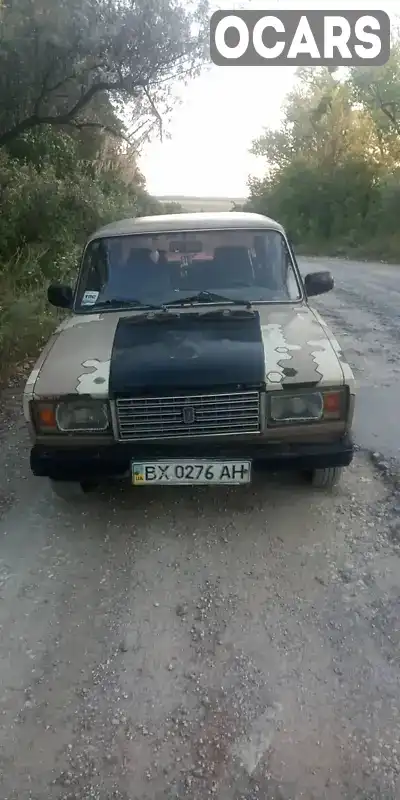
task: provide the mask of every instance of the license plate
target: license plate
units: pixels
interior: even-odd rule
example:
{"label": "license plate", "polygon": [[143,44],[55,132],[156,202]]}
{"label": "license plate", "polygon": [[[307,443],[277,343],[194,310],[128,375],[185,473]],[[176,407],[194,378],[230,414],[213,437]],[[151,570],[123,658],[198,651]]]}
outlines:
{"label": "license plate", "polygon": [[176,485],[213,485],[217,484],[228,485],[235,485],[251,483],[251,461],[208,461],[199,459],[195,461],[182,460],[178,461],[160,461],[132,463],[132,481],[134,485],[157,485],[161,484]]}

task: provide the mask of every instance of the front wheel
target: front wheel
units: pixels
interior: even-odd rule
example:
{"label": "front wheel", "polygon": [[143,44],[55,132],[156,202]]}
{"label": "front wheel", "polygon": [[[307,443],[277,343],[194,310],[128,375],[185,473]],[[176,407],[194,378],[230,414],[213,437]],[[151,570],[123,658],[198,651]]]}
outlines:
{"label": "front wheel", "polygon": [[90,489],[85,484],[71,481],[62,481],[50,479],[51,488],[54,494],[59,498],[65,501],[70,502],[78,500],[84,497]]}
{"label": "front wheel", "polygon": [[343,472],[343,467],[332,467],[328,468],[322,468],[313,470],[311,474],[311,483],[314,488],[321,489],[329,489],[335,487],[340,482]]}

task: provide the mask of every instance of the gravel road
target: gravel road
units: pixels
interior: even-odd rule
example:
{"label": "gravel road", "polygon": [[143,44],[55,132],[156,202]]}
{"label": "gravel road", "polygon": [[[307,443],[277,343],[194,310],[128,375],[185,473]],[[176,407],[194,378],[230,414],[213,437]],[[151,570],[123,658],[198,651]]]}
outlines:
{"label": "gravel road", "polygon": [[400,267],[380,264],[371,264],[333,259],[310,259],[306,262],[300,258],[300,267],[303,274],[320,268],[332,270],[336,283],[335,291],[317,299],[315,304],[339,336],[344,350],[354,369],[359,388],[355,428],[357,439],[361,444],[371,450],[380,449],[388,458],[400,460],[400,436],[399,413],[400,387]]}
{"label": "gravel road", "polygon": [[[315,259],[300,263],[302,270],[331,267],[337,281],[336,291],[315,303],[335,329],[359,378],[361,402],[355,425],[359,452],[342,485],[331,497],[315,493],[292,476],[257,480],[253,486],[238,490],[114,490],[92,498],[82,507],[67,507],[52,497],[45,483],[29,475],[27,441],[20,409],[19,388],[11,388],[4,394],[0,458],[0,626],[0,797],[5,800],[201,800],[393,800],[400,798],[400,492],[395,479],[400,433],[397,421],[400,371],[399,334],[400,268]],[[380,453],[371,460],[369,449]]]}

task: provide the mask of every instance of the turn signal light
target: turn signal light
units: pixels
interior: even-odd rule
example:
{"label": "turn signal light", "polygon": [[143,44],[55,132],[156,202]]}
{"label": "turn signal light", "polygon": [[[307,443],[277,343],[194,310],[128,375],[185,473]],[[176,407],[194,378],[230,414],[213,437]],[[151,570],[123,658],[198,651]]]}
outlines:
{"label": "turn signal light", "polygon": [[38,425],[41,429],[52,429],[57,428],[57,424],[54,407],[51,405],[47,405],[41,404],[36,407],[36,413]]}
{"label": "turn signal light", "polygon": [[323,397],[324,401],[324,418],[337,418],[341,416],[343,396],[341,392],[331,392],[329,393],[324,393]]}

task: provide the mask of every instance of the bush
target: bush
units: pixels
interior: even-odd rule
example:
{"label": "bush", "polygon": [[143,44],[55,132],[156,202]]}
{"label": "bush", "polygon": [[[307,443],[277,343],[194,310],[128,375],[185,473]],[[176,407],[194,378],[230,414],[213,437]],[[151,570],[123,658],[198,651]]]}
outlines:
{"label": "bush", "polygon": [[294,160],[275,174],[262,181],[252,181],[246,209],[274,217],[286,227],[294,244],[301,254],[344,255],[376,258],[400,263],[400,238],[397,231],[400,212],[399,172],[389,173],[364,160],[350,155],[343,163],[325,171],[321,166],[300,159]]}
{"label": "bush", "polygon": [[[0,152],[0,193],[1,201],[0,234],[0,342],[1,363],[0,377],[7,375],[12,364],[33,354],[55,326],[59,315],[46,304],[46,286],[53,281],[72,281],[75,277],[78,258],[86,237],[100,226],[119,218],[163,212],[162,205],[149,196],[139,175],[138,183],[127,184],[117,166],[94,168],[94,163],[71,158],[71,149],[78,146],[63,135],[57,157],[27,159],[26,149],[22,148],[18,157],[11,158],[4,150]],[[68,173],[61,175],[63,166],[70,168]],[[69,159],[65,160],[67,146]]]}

